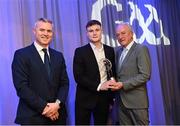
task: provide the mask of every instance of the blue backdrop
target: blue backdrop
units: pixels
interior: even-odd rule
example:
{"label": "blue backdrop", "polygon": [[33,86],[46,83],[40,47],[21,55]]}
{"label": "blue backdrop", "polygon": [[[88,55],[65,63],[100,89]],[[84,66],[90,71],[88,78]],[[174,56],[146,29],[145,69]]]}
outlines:
{"label": "blue backdrop", "polygon": [[123,21],[130,22],[134,29],[135,34],[134,37],[137,42],[148,46],[153,64],[152,65],[152,74],[151,79],[148,83],[148,92],[150,104],[150,124],[180,124],[180,101],[178,100],[180,96],[180,64],[179,66],[180,58],[180,42],[180,12],[179,14],[180,6],[180,0],[0,0],[0,43],[1,47],[0,52],[0,87],[1,91],[0,100],[0,124],[14,124],[14,121],[18,100],[12,81],[11,69],[11,65],[14,52],[16,50],[32,43],[33,39],[32,28],[36,20],[41,17],[45,17],[50,19],[54,22],[55,30],[55,35],[51,46],[64,54],[67,66],[68,75],[70,79],[70,87],[67,104],[68,106],[68,114],[69,114],[67,122],[69,125],[74,124],[74,106],[76,86],[72,72],[72,62],[75,48],[83,45],[87,43],[86,31],[85,26],[88,20],[92,19],[96,19],[101,21],[103,25],[103,40],[102,42],[114,47],[118,46],[114,33],[116,24]]}

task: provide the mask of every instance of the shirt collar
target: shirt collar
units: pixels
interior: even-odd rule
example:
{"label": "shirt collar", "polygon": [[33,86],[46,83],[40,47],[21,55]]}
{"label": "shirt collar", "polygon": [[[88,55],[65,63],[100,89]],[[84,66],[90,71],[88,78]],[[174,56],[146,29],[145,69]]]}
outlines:
{"label": "shirt collar", "polygon": [[[41,52],[44,47],[40,46],[36,41],[34,41],[34,45],[39,53],[40,52]],[[49,48],[47,46],[46,50],[47,48],[47,52],[49,52]]]}
{"label": "shirt collar", "polygon": [[[97,48],[94,44],[90,42],[90,45],[93,50],[96,50]],[[100,51],[104,49],[103,44],[102,44],[101,48],[97,50],[101,50]]]}
{"label": "shirt collar", "polygon": [[126,50],[127,48],[128,52],[134,43],[134,41],[130,42],[127,46],[128,47],[125,47]]}

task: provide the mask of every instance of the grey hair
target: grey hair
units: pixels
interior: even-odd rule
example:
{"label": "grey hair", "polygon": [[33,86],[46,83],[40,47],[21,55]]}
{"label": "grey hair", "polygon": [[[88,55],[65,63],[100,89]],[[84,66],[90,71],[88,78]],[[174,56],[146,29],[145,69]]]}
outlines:
{"label": "grey hair", "polygon": [[50,23],[52,26],[53,28],[53,22],[50,20],[46,18],[39,18],[35,23],[34,27],[37,27],[38,22]]}
{"label": "grey hair", "polygon": [[120,22],[122,23],[118,23],[116,28],[120,26],[127,25],[125,26],[129,26],[128,27],[131,32],[134,32],[132,26],[132,24],[131,26],[129,22]]}

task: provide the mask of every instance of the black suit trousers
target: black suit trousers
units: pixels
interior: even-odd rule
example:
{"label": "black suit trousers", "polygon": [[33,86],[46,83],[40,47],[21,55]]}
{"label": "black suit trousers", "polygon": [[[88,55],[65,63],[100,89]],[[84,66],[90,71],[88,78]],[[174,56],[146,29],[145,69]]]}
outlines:
{"label": "black suit trousers", "polygon": [[106,125],[107,123],[108,116],[109,112],[109,104],[100,103],[102,102],[100,101],[99,100],[94,108],[90,108],[84,107],[78,104],[76,104],[75,109],[75,117],[76,125],[89,125],[93,122],[91,122],[91,116],[93,119],[94,125]]}

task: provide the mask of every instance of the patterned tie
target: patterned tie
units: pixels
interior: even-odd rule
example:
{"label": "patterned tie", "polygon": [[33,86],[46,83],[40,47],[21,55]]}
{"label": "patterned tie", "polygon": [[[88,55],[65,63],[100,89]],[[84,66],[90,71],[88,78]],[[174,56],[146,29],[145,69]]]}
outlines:
{"label": "patterned tie", "polygon": [[42,49],[42,50],[44,53],[44,63],[49,77],[50,79],[50,71],[51,73],[50,66],[50,61],[49,57],[47,53],[47,49],[45,48]]}

